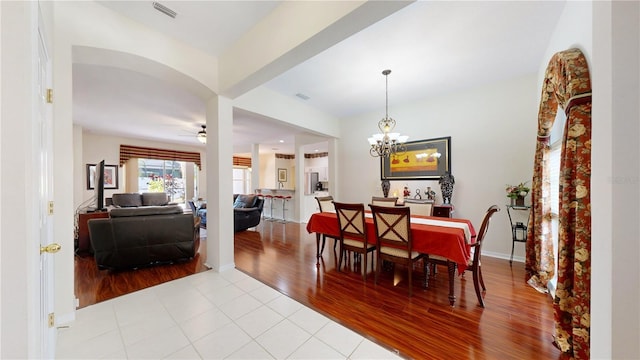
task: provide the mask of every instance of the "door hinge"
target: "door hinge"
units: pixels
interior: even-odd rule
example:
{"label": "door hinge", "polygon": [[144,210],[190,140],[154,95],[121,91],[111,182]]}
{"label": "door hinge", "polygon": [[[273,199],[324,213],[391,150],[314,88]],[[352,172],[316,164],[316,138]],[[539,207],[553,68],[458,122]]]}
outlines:
{"label": "door hinge", "polygon": [[54,203],[53,201],[49,201],[48,204],[48,213],[49,215],[53,215],[54,213]]}
{"label": "door hinge", "polygon": [[53,89],[48,88],[46,91],[46,102],[49,103],[53,103]]}
{"label": "door hinge", "polygon": [[55,314],[53,313],[49,313],[48,316],[48,327],[51,328],[55,326]]}

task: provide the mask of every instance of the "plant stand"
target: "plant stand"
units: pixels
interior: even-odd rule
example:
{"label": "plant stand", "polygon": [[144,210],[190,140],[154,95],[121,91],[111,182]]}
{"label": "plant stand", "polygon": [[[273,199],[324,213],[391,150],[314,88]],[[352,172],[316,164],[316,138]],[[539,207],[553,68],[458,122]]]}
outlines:
{"label": "plant stand", "polygon": [[[514,205],[516,199],[511,199],[511,205],[507,205],[507,212],[511,226],[512,236],[512,247],[510,259],[510,266],[512,265],[512,261],[513,257],[515,242],[523,242],[523,243],[527,241],[527,233],[528,225],[518,219],[512,218],[511,210],[522,211],[529,211],[527,218],[531,216],[530,211],[531,206],[524,206]],[[524,203],[524,199],[522,199],[522,203]]]}

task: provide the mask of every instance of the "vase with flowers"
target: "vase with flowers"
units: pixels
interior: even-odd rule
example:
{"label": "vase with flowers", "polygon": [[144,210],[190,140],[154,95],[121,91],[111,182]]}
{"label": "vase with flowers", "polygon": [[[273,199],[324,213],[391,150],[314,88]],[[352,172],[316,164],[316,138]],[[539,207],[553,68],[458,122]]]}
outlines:
{"label": "vase with flowers", "polygon": [[526,186],[526,181],[525,183],[521,183],[517,185],[507,185],[506,188],[507,197],[511,199],[511,205],[516,206],[525,206],[524,201],[525,196],[527,195],[530,190],[530,188]]}

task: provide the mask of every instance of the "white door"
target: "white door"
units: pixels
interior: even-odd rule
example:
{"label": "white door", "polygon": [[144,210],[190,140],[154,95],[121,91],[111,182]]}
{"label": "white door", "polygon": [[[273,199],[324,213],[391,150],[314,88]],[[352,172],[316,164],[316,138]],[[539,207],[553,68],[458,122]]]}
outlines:
{"label": "white door", "polygon": [[52,107],[48,91],[51,87],[51,63],[48,51],[46,36],[41,14],[38,7],[38,22],[37,41],[38,47],[36,87],[36,94],[37,98],[35,102],[37,109],[34,116],[33,137],[34,145],[33,173],[34,189],[38,189],[38,196],[36,202],[40,248],[40,267],[39,271],[40,293],[40,303],[39,307],[40,321],[40,358],[52,360],[55,356],[56,330],[54,316],[54,284],[53,280],[54,262],[53,256],[59,247],[53,243],[53,230],[52,223],[53,175],[52,168],[53,164]]}

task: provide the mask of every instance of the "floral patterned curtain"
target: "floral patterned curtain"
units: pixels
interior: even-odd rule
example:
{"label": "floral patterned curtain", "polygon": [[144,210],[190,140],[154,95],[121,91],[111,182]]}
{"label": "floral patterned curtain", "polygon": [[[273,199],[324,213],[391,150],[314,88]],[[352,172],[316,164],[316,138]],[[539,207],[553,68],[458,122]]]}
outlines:
{"label": "floral patterned curtain", "polygon": [[590,330],[591,216],[590,205],[591,149],[591,89],[588,65],[580,49],[570,49],[554,54],[545,73],[538,119],[539,124],[532,189],[533,215],[528,228],[530,242],[526,244],[526,266],[530,284],[537,288],[546,288],[546,283],[553,275],[553,255],[550,235],[549,182],[545,161],[548,155],[549,133],[554,121],[558,105],[564,110],[567,117],[561,151],[558,252],[558,280],[554,304],[555,329],[554,333],[555,343],[565,354],[578,359],[589,359]]}
{"label": "floral patterned curtain", "polygon": [[[543,90],[542,98],[543,100],[540,106],[538,124],[538,132],[534,162],[534,167],[531,190],[531,199],[532,203],[531,216],[529,220],[526,246],[525,267],[527,271],[528,283],[540,292],[547,292],[547,283],[553,277],[555,268],[553,249],[550,196],[550,182],[548,164],[550,150],[549,145],[549,138],[555,116],[557,105],[556,98]],[[550,88],[548,75],[542,89]]]}

